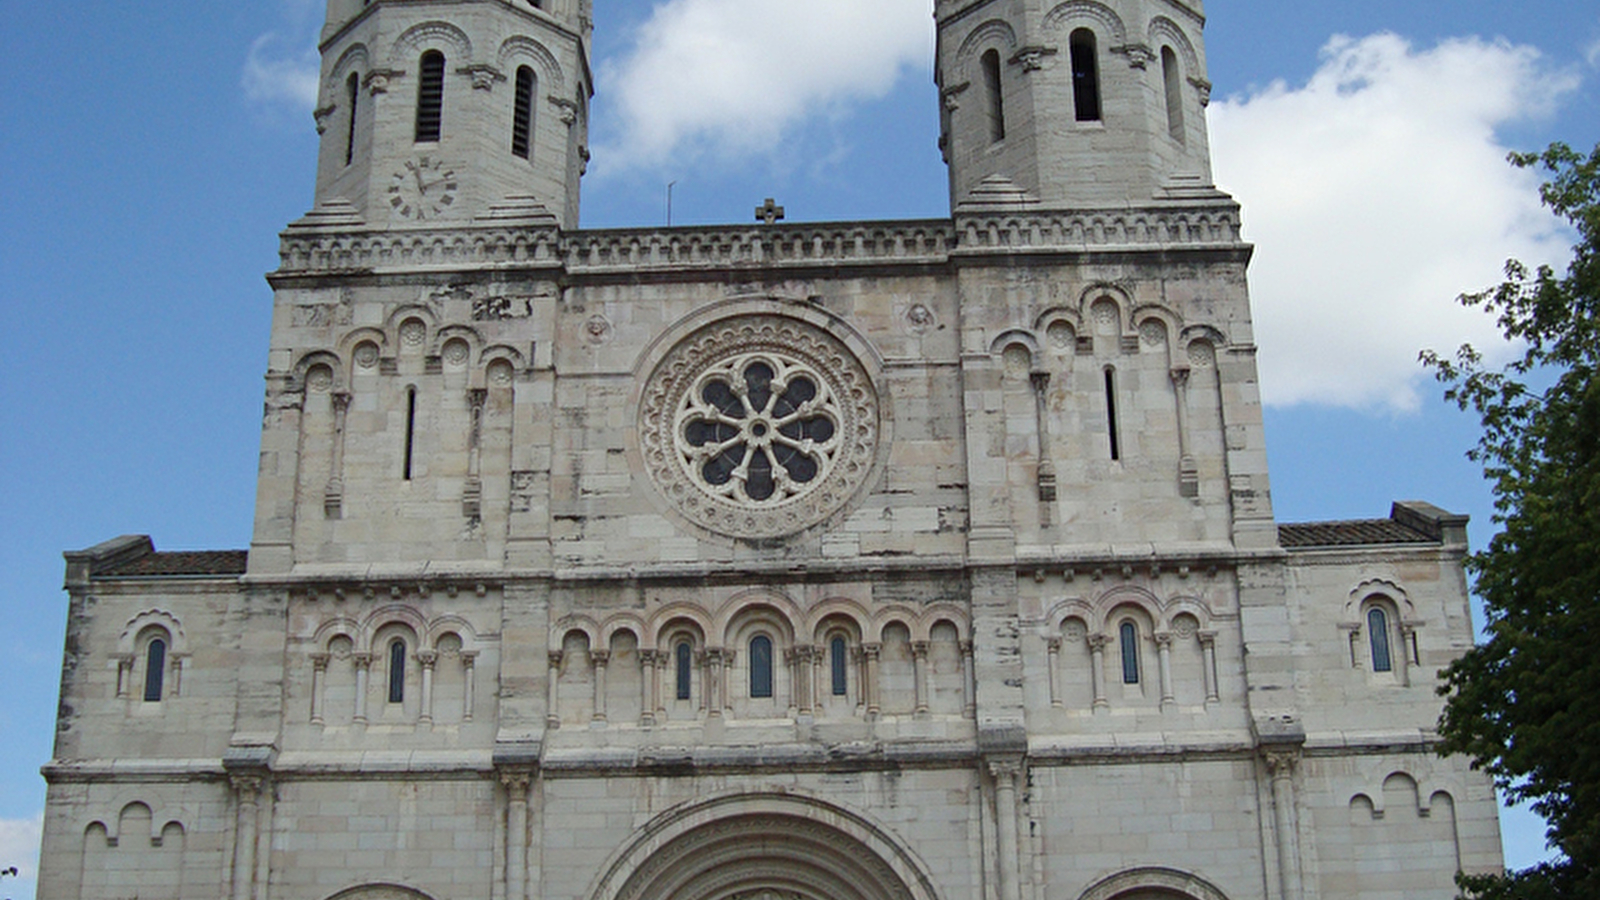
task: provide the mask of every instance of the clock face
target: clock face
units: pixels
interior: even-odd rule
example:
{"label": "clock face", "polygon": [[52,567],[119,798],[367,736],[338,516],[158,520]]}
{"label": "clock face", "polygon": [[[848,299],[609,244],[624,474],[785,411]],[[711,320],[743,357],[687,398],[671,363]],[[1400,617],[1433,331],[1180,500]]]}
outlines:
{"label": "clock face", "polygon": [[455,172],[442,161],[423,156],[406,162],[402,170],[395,173],[387,192],[391,211],[400,217],[417,221],[426,221],[443,216],[455,202],[458,182]]}

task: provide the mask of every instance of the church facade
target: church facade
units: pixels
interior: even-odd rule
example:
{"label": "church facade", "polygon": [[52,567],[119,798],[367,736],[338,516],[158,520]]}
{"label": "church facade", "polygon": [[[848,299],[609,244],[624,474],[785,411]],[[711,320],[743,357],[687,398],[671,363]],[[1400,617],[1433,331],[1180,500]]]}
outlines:
{"label": "church facade", "polygon": [[940,220],[778,224],[658,229],[578,229],[590,96],[590,0],[329,0],[317,123],[321,138],[314,208],[280,237],[253,540],[248,551],[161,553],[141,535],[66,554],[69,624],[38,895],[43,900],[1274,900],[1453,897],[1453,875],[1501,865],[1494,793],[1487,778],[1433,752],[1437,671],[1473,642],[1463,567],[1467,521],[1422,502],[1397,502],[1386,519],[1280,525],[1272,513],[1238,205],[1211,184],[1200,0],[937,0],[937,75],[953,212]]}

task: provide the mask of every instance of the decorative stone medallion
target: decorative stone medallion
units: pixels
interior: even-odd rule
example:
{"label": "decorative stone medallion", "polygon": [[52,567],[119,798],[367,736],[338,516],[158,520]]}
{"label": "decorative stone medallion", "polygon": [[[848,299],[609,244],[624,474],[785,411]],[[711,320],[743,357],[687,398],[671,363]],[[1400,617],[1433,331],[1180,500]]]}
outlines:
{"label": "decorative stone medallion", "polygon": [[642,395],[639,434],[646,467],[659,489],[694,523],[734,538],[767,539],[790,535],[817,524],[842,507],[860,489],[872,468],[880,430],[878,403],[869,374],[844,343],[811,324],[778,316],[761,315],[730,319],[701,328],[673,348],[652,373]]}

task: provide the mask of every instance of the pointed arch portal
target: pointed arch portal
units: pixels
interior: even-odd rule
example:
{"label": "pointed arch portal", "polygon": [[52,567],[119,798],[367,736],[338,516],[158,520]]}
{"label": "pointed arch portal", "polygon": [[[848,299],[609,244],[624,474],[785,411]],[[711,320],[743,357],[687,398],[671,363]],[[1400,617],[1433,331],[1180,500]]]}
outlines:
{"label": "pointed arch portal", "polygon": [[940,900],[921,863],[883,829],[857,815],[810,798],[787,795],[748,795],[717,798],[668,812],[634,837],[609,863],[591,895],[592,900]]}

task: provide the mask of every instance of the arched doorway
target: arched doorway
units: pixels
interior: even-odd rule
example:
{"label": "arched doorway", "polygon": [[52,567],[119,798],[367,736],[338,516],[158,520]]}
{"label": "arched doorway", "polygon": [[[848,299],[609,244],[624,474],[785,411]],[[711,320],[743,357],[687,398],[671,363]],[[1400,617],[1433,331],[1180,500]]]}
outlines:
{"label": "arched doorway", "polygon": [[1174,869],[1155,867],[1149,867],[1125,871],[1101,881],[1084,893],[1079,900],[1227,900],[1226,895],[1216,886],[1194,874]]}
{"label": "arched doorway", "polygon": [[390,884],[376,884],[353,887],[343,890],[331,896],[328,900],[433,900],[427,894],[402,886]]}
{"label": "arched doorway", "polygon": [[592,900],[939,900],[924,866],[886,830],[858,815],[812,798],[789,795],[745,795],[715,798],[669,811],[647,826],[613,857],[591,893]]}

